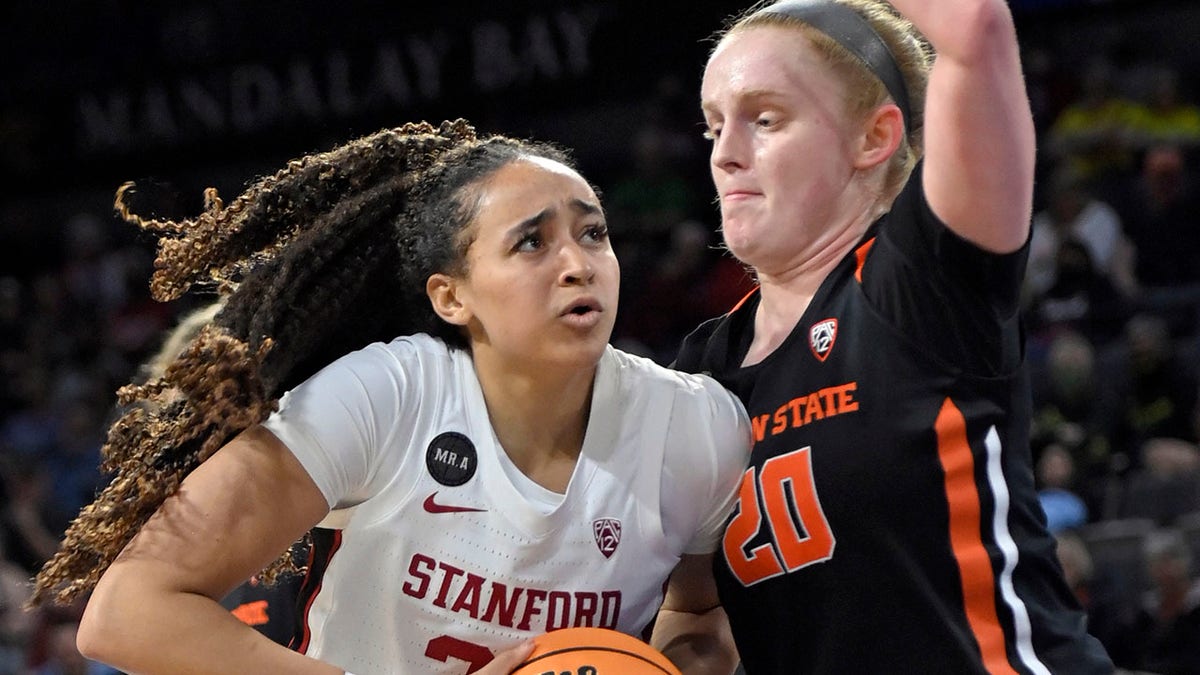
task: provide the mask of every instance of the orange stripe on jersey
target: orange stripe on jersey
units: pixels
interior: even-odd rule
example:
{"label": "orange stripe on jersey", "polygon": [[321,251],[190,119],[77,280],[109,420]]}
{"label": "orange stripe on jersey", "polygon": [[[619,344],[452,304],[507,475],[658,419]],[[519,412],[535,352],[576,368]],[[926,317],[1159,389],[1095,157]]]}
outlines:
{"label": "orange stripe on jersey", "polygon": [[759,291],[759,287],[756,285],[754,289],[749,292],[740,300],[736,303],[734,307],[727,312],[727,314],[731,314],[736,311],[745,304],[745,302],[757,292]]}
{"label": "orange stripe on jersey", "polygon": [[949,509],[949,532],[952,549],[959,569],[967,619],[980,649],[985,668],[993,674],[1015,673],[1008,660],[1005,636],[997,614],[995,599],[996,590],[994,572],[981,535],[981,504],[975,480],[974,459],[967,440],[965,419],[961,411],[947,398],[935,422],[939,457],[945,476],[945,491]]}
{"label": "orange stripe on jersey", "polygon": [[860,283],[862,282],[862,271],[868,254],[875,241],[875,236],[860,245],[855,251],[856,261],[855,279]]}

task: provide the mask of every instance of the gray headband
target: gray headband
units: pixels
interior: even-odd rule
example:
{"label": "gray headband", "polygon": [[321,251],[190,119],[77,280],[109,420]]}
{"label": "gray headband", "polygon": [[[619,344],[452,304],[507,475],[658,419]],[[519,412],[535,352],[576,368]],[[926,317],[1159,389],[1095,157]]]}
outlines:
{"label": "gray headband", "polygon": [[891,51],[869,22],[850,6],[830,0],[783,0],[757,11],[752,16],[756,17],[767,14],[783,15],[802,21],[831,38],[858,58],[883,84],[902,113],[906,134],[910,131],[911,115],[908,94],[901,71]]}

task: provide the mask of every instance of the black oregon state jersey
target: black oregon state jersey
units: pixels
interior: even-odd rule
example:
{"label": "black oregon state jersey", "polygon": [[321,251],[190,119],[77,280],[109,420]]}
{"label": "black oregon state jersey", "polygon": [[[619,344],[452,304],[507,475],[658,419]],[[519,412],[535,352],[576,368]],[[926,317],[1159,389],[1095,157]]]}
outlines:
{"label": "black oregon state jersey", "polygon": [[750,414],[755,442],[751,462],[714,566],[718,585],[748,675],[808,673],[1112,673],[1112,666],[1098,641],[1086,634],[1084,615],[1063,580],[1036,495],[1027,439],[1031,415],[1017,298],[1027,250],[1008,255],[991,255],[956,236],[933,216],[920,190],[919,167],[892,209],[826,279],[788,339],[761,363],[740,368],[751,341],[757,291],[728,315],[705,323],[686,339],[675,366],[710,373],[740,397]]}

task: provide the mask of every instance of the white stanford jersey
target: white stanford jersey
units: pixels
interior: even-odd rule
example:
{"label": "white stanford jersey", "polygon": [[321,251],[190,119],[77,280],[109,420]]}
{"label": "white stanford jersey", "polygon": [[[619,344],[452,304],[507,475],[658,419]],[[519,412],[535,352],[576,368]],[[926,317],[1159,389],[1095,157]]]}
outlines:
{"label": "white stanford jersey", "polygon": [[316,531],[309,575],[302,593],[303,623],[294,648],[360,675],[404,673],[469,673],[526,637],[569,626],[604,626],[639,636],[657,613],[667,578],[682,555],[714,552],[748,456],[749,426],[741,405],[713,379],[679,373],[609,347],[599,362],[585,442],[565,495],[553,495],[523,476],[507,458],[493,433],[470,355],[423,334],[371,346],[340,359],[285,396],[266,426],[294,452],[334,508]]}

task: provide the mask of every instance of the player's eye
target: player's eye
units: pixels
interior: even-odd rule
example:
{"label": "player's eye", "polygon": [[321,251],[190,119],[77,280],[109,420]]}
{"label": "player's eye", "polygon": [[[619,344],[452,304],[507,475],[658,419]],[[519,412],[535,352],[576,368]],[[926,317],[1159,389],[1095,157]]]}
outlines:
{"label": "player's eye", "polygon": [[594,243],[599,243],[604,241],[608,238],[609,232],[607,225],[603,223],[600,223],[586,227],[583,233],[584,238]]}
{"label": "player's eye", "polygon": [[523,234],[513,247],[511,251],[518,252],[534,251],[542,247],[543,241],[541,234],[534,229]]}

